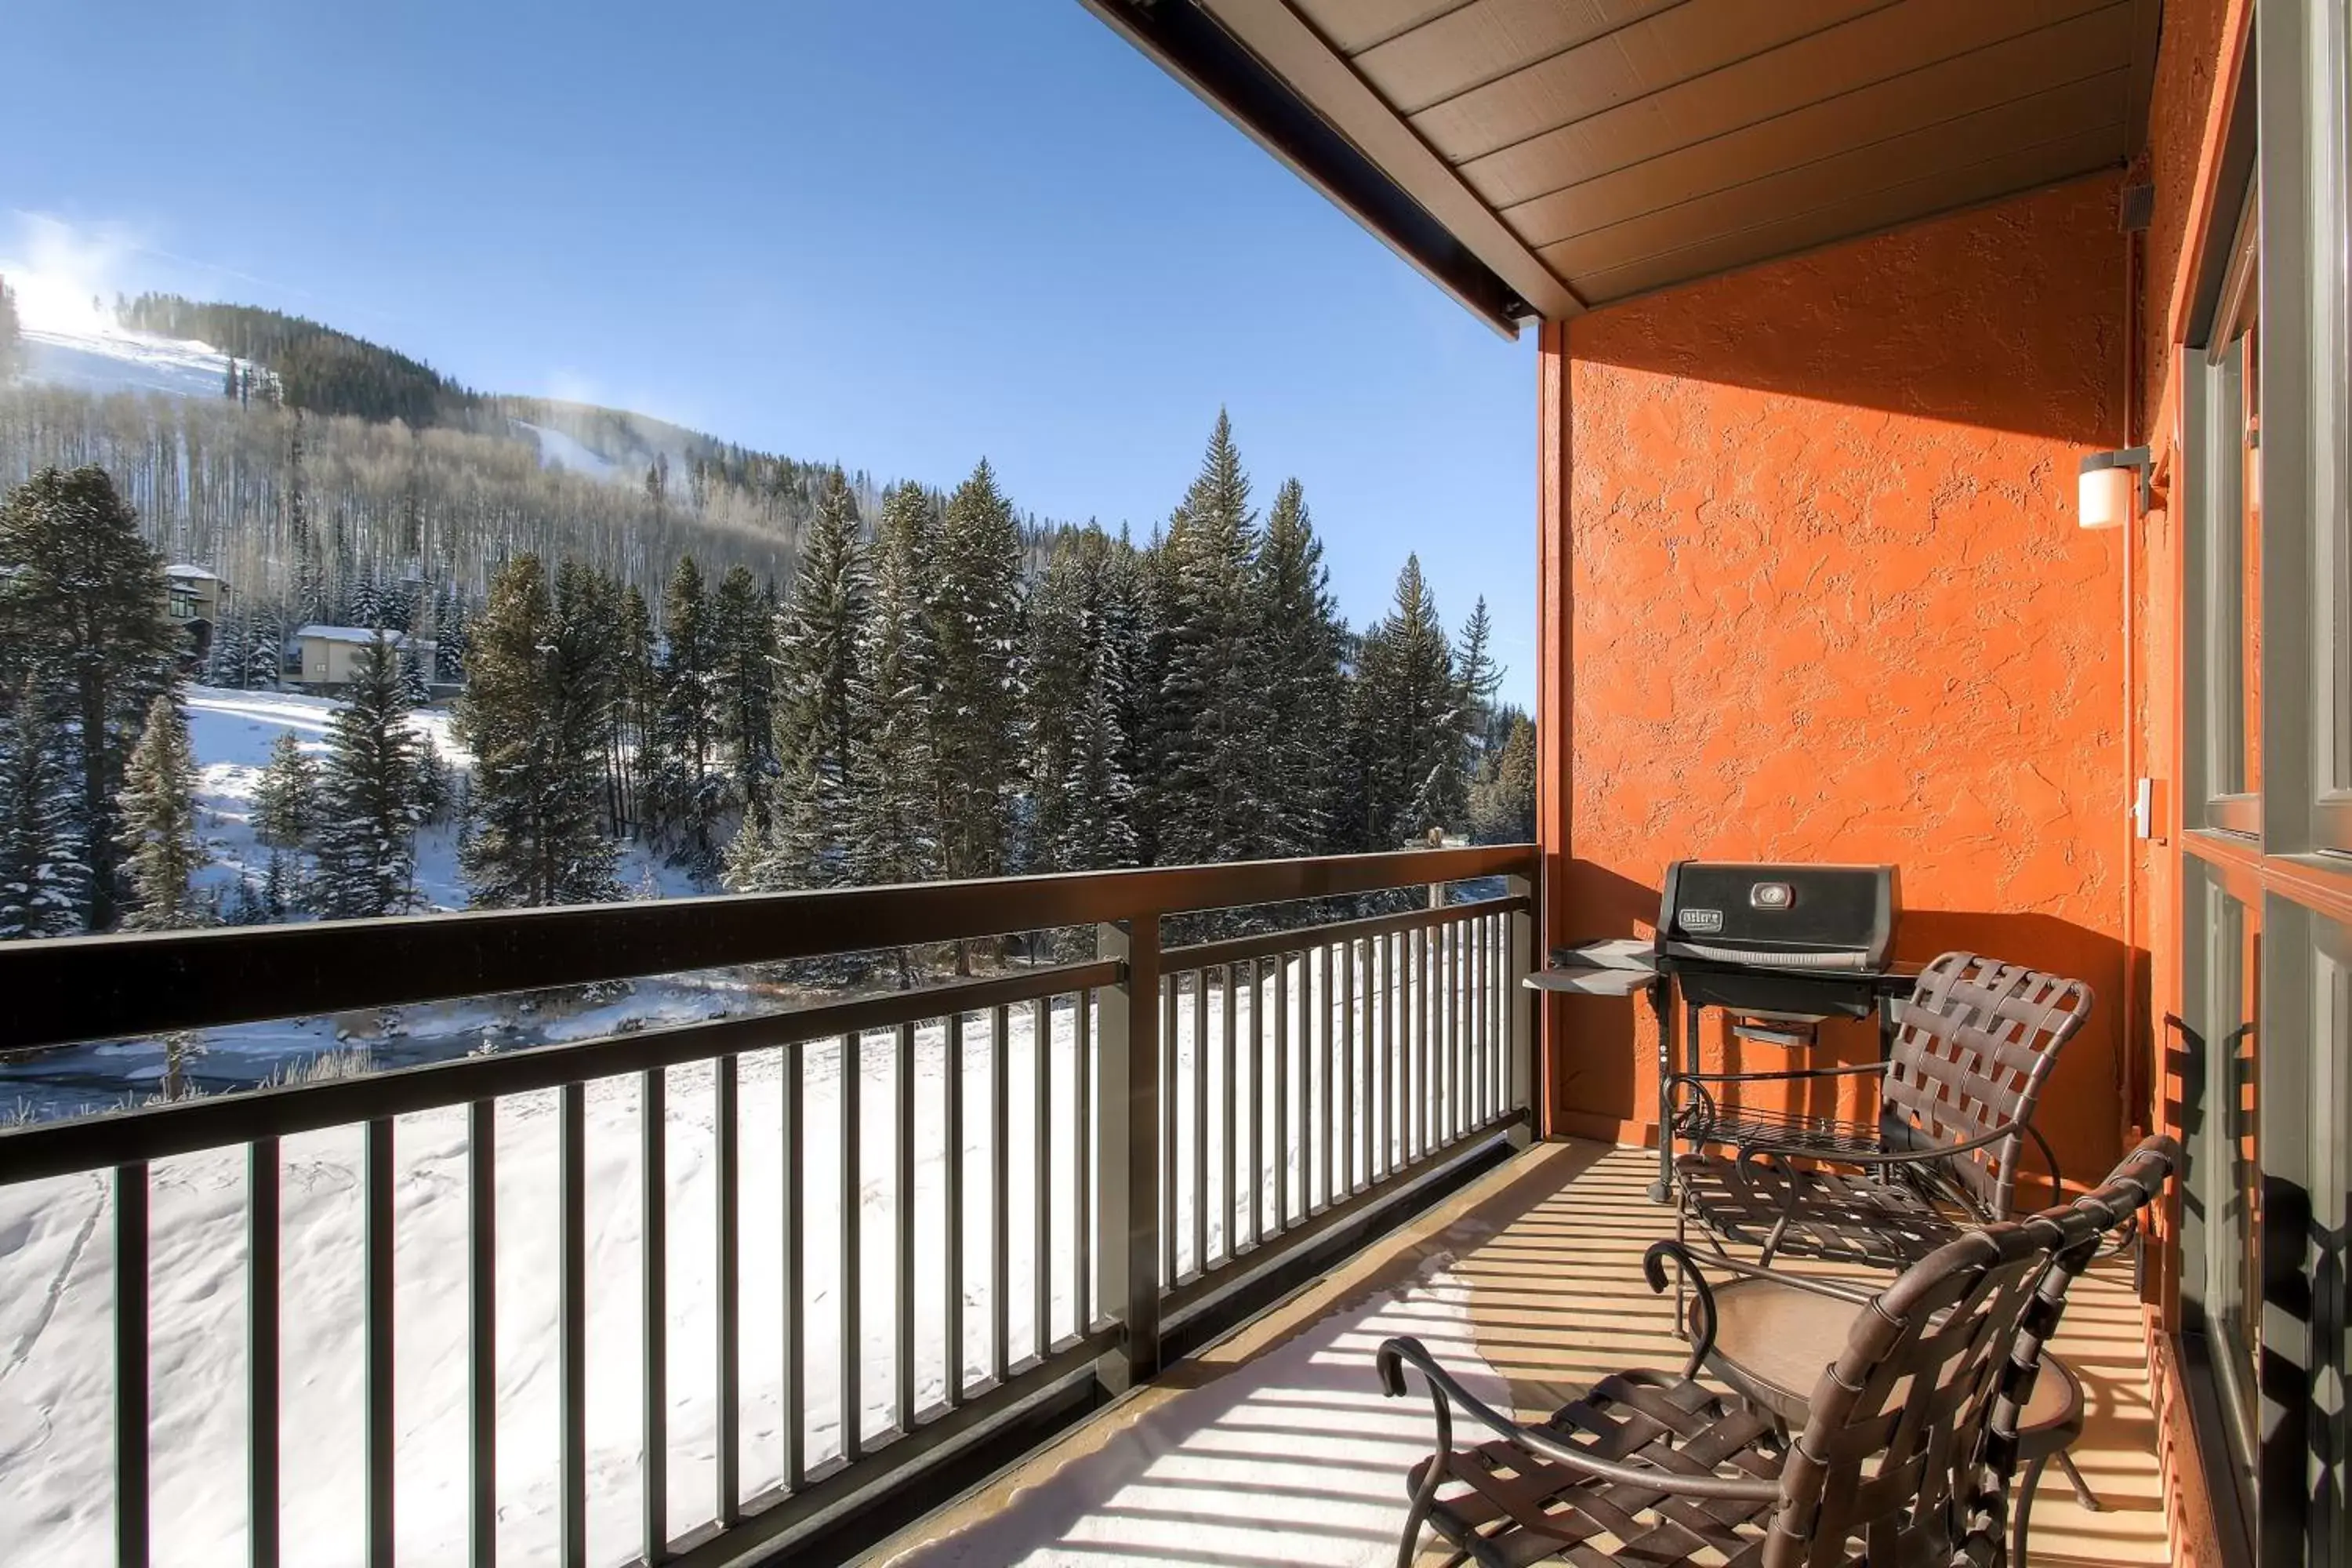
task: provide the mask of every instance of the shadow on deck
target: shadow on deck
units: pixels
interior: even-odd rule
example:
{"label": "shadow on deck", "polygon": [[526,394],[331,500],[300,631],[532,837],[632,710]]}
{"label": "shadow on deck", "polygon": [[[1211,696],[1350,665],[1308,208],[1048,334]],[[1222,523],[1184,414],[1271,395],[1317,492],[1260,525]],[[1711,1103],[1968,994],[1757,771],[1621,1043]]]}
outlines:
{"label": "shadow on deck", "polygon": [[[1671,1215],[1643,1197],[1655,1156],[1582,1142],[1541,1145],[1511,1161],[1243,1330],[887,1545],[871,1560],[906,1565],[1189,1563],[1224,1568],[1392,1563],[1405,1502],[1402,1476],[1433,1441],[1425,1399],[1383,1400],[1371,1367],[1375,1347],[1391,1333],[1417,1334],[1479,1394],[1538,1418],[1594,1377],[1630,1366],[1678,1367],[1683,1356],[1668,1302],[1649,1291],[1638,1267],[1643,1247],[1671,1230]],[[2140,1318],[2125,1259],[2104,1261],[2074,1289],[2058,1346],[2081,1375],[2090,1405],[2087,1430],[2073,1454],[2104,1507],[2085,1511],[2053,1474],[2034,1507],[2032,1562],[2052,1566],[2168,1561]]]}

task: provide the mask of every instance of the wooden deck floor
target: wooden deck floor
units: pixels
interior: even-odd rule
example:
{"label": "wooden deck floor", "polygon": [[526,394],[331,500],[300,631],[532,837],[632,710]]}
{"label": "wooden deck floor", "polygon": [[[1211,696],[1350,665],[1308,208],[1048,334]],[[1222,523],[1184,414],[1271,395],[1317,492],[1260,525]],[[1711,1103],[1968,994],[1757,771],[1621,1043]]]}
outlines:
{"label": "wooden deck floor", "polygon": [[[1509,1162],[1285,1305],[885,1547],[873,1560],[914,1565],[1190,1563],[1237,1568],[1295,1563],[1391,1563],[1406,1467],[1430,1444],[1425,1400],[1382,1401],[1371,1368],[1372,1349],[1390,1332],[1418,1332],[1446,1361],[1484,1361],[1489,1395],[1506,1394],[1526,1418],[1540,1417],[1596,1376],[1630,1366],[1678,1367],[1684,1355],[1666,1305],[1641,1279],[1640,1253],[1672,1224],[1643,1194],[1655,1156],[1583,1142],[1542,1145]],[[2126,1263],[2101,1264],[2073,1293],[2059,1347],[2081,1375],[2092,1408],[2074,1457],[2103,1508],[2085,1511],[2054,1471],[2046,1479],[2033,1514],[2032,1561],[2055,1568],[2168,1561],[2140,1324]]]}

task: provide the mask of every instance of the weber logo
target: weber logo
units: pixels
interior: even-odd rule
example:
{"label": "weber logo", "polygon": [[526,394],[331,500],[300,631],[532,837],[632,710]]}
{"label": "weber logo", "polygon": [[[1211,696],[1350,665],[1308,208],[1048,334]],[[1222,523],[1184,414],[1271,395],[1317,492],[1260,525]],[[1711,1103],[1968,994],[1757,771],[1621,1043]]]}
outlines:
{"label": "weber logo", "polygon": [[1685,909],[1679,913],[1678,923],[1687,934],[1721,933],[1724,921],[1723,911],[1717,909]]}

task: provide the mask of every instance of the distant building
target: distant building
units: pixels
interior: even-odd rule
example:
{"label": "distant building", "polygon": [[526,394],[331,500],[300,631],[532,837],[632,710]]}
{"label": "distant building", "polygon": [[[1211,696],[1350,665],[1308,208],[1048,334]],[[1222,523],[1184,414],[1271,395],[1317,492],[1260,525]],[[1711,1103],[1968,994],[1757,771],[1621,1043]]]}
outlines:
{"label": "distant building", "polygon": [[[295,686],[338,689],[350,685],[356,678],[365,650],[378,634],[372,628],[312,623],[298,629],[289,640],[289,660],[285,679]],[[396,631],[383,634],[395,650],[415,657],[429,669],[436,645]]]}
{"label": "distant building", "polygon": [[165,567],[167,615],[175,626],[181,627],[188,642],[184,657],[193,663],[201,663],[208,655],[212,638],[229,590],[228,581],[208,569],[187,563],[177,563]]}

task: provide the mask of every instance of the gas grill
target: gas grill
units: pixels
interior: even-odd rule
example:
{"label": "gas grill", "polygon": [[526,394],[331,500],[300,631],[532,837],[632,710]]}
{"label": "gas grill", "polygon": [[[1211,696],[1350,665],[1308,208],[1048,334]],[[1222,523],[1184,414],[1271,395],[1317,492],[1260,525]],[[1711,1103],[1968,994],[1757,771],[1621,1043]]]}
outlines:
{"label": "gas grill", "polygon": [[[1662,984],[1652,994],[1660,1016],[1659,1107],[1661,1168],[1653,1196],[1664,1202],[1670,1188],[1677,1080],[1699,1073],[1699,1015],[1709,1006],[1725,1012],[1735,1037],[1765,1046],[1797,1049],[1813,1047],[1823,1018],[1878,1016],[1882,1058],[1892,1035],[1891,998],[1910,992],[1916,970],[1889,962],[1897,913],[1897,878],[1894,866],[1722,863],[1684,860],[1666,868],[1653,956]],[[1679,993],[1682,1068],[1676,1071],[1675,1021],[1663,993],[1667,982]],[[1727,1124],[1717,1120],[1710,1131],[1718,1140],[1727,1134]]]}

